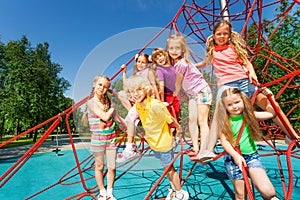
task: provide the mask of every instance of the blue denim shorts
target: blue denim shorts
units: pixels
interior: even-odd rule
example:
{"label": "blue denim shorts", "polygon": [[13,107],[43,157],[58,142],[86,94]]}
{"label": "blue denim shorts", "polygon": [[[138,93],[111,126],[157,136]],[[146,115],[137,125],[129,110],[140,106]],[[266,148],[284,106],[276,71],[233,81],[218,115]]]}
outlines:
{"label": "blue denim shorts", "polygon": [[[230,180],[239,180],[243,179],[243,175],[241,170],[239,168],[234,162],[234,159],[229,154],[225,154],[224,157],[224,163],[226,171],[227,174]],[[265,169],[257,152],[254,153],[249,155],[243,155],[249,169],[252,168],[260,168]]]}
{"label": "blue denim shorts", "polygon": [[166,152],[162,152],[154,151],[153,149],[154,155],[155,157],[159,159],[164,167],[170,166],[169,165],[173,159],[174,157],[174,153],[172,148],[170,151]]}
{"label": "blue denim shorts", "polygon": [[257,88],[254,84],[250,83],[249,79],[248,78],[244,79],[243,79],[231,82],[221,86],[218,89],[216,100],[220,99],[223,92],[225,90],[228,88],[236,88],[240,90],[240,91],[245,93],[250,98],[252,97],[257,89]]}

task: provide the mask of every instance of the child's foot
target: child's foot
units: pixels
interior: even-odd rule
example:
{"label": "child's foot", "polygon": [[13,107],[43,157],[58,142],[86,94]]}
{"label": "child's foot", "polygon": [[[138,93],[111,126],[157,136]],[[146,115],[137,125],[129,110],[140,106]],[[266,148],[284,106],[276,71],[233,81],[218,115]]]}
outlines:
{"label": "child's foot", "polygon": [[106,195],[103,195],[99,194],[98,196],[98,200],[107,200]]}
{"label": "child's foot", "polygon": [[205,150],[206,151],[202,151],[204,152],[200,154],[200,152],[198,155],[194,156],[191,157],[191,160],[195,161],[199,160],[203,162],[208,162],[212,160],[212,158],[217,157],[215,156],[217,155],[212,152]]}
{"label": "child's foot", "polygon": [[174,198],[171,199],[173,200],[188,200],[189,198],[189,193],[186,191],[182,190],[181,193],[182,194],[178,194],[176,193]]}
{"label": "child's foot", "polygon": [[197,156],[198,152],[197,152],[193,150],[187,150],[186,153],[188,156]]}
{"label": "child's foot", "polygon": [[113,196],[115,195],[108,195],[106,200],[118,200]]}
{"label": "child's foot", "polygon": [[122,153],[118,153],[117,156],[116,162],[123,162],[135,156],[136,155],[136,151],[135,153],[132,149],[127,149],[125,148]]}
{"label": "child's foot", "polygon": [[167,200],[172,200],[173,198],[173,196],[174,198],[176,194],[175,190],[174,190],[171,188],[167,189],[169,190],[169,192],[166,198],[164,199]]}
{"label": "child's foot", "polygon": [[[293,140],[296,140],[296,145],[299,149],[300,147],[300,139],[299,138],[291,139],[290,137],[286,136],[285,137],[285,144],[289,145]],[[294,146],[292,150],[293,150],[297,147]]]}

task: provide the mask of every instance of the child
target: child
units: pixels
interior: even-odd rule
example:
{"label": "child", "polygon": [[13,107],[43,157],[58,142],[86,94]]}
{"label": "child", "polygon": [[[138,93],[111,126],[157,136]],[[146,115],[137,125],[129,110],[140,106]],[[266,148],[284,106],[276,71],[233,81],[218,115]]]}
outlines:
{"label": "child", "polygon": [[172,66],[167,51],[161,48],[155,48],[152,53],[152,59],[154,64],[155,64],[153,68],[156,70],[157,74],[159,89],[158,89],[161,101],[166,102],[170,105],[167,108],[172,116],[177,120],[179,120],[180,110],[180,100],[178,96],[173,96],[175,89],[176,75],[174,66]]}
{"label": "child", "polygon": [[[88,118],[89,125],[92,132],[91,143],[91,150],[95,159],[95,175],[96,181],[100,191],[98,198],[98,200],[107,200],[105,199],[115,200],[113,193],[113,189],[115,176],[116,172],[116,149],[115,142],[116,138],[115,127],[115,123],[113,119],[114,109],[110,100],[107,93],[111,83],[108,77],[100,75],[95,77],[93,83],[93,89],[91,95],[94,91],[94,96],[88,100],[87,104]],[[107,179],[107,190],[105,190],[103,177],[104,161],[104,154],[106,154],[107,170],[108,168]],[[86,122],[86,115],[84,115],[83,122]]]}
{"label": "child", "polygon": [[[170,114],[163,103],[157,99],[153,99],[152,94],[152,90],[150,86],[149,82],[145,77],[139,76],[132,76],[126,85],[126,92],[135,100],[136,104],[136,109],[140,117],[143,127],[145,131],[145,137],[150,147],[153,151],[156,158],[160,159],[165,169],[169,166],[174,156],[173,153],[173,136],[170,130],[170,124],[174,125],[178,129],[180,129],[180,125]],[[171,190],[166,199],[181,199],[186,200],[189,196],[188,192],[182,190],[179,177],[173,165],[168,173],[168,178],[175,193]]]}
{"label": "child", "polygon": [[[136,155],[133,145],[135,130],[135,126],[138,122],[139,117],[136,111],[134,101],[130,100],[127,96],[121,93],[119,93],[118,97],[123,105],[128,109],[128,113],[125,119],[125,120],[127,127],[127,141],[126,146],[123,152],[122,153],[118,153],[117,158],[117,162],[123,162]],[[140,75],[146,77],[149,81],[153,89],[155,98],[159,99],[158,89],[157,88],[155,75],[152,69],[150,69],[149,65],[150,61],[149,56],[148,54],[137,54],[135,60],[133,71],[133,75]],[[126,75],[126,65],[122,65],[123,71],[123,87],[126,87],[126,85],[128,81]],[[130,104],[133,103],[133,106]]]}
{"label": "child", "polygon": [[[276,196],[276,192],[268,177],[257,152],[257,147],[254,141],[260,138],[261,134],[260,133],[258,121],[255,119],[264,120],[275,117],[275,113],[269,112],[255,112],[247,95],[241,92],[236,88],[228,88],[223,91],[220,98],[217,102],[216,109],[217,126],[217,130],[220,134],[220,141],[227,154],[224,155],[224,161],[227,173],[234,186],[235,195],[236,199],[246,199],[245,183],[243,178],[242,169],[242,164],[247,165],[249,172],[249,176],[251,179],[255,188],[259,191],[262,196],[267,199],[278,199]],[[238,144],[235,143],[244,120],[247,122],[244,128]],[[233,147],[238,145],[241,153],[241,154]]]}
{"label": "child", "polygon": [[[133,74],[131,75],[139,75],[144,76],[148,78],[153,88],[156,98],[159,98],[158,91],[156,83],[155,75],[154,73],[149,66],[150,66],[150,57],[148,54],[142,53],[144,54],[137,54],[135,57],[135,62],[133,68]],[[123,106],[129,111],[132,107],[132,101],[128,98],[124,92],[125,91],[121,91],[118,96]],[[126,71],[126,66],[125,64],[120,67],[123,69],[123,83],[126,84],[126,78],[127,80]]]}
{"label": "child", "polygon": [[[207,39],[206,46],[206,56],[203,62],[195,64],[198,67],[203,67],[209,64],[213,64],[214,70],[216,75],[218,88],[217,99],[219,98],[223,91],[227,88],[233,87],[237,88],[248,95],[251,99],[256,89],[253,82],[258,82],[256,74],[252,65],[248,59],[248,55],[245,46],[245,42],[237,32],[232,31],[232,24],[224,19],[216,24],[213,30],[213,34]],[[287,135],[289,139],[295,138],[299,139],[299,137],[283,112],[278,105],[278,109],[292,133],[291,135],[280,120],[279,117],[275,117],[273,120]],[[261,93],[256,96],[255,102],[262,110],[273,109],[273,108],[265,95]],[[211,137],[214,137],[215,132],[213,127],[215,123],[213,119],[211,130]],[[210,149],[214,147],[206,147]],[[215,139],[211,139],[212,142]]]}
{"label": "child", "polygon": [[[203,145],[206,143],[209,131],[208,118],[210,107],[212,100],[212,96],[210,87],[204,79],[202,74],[200,72],[190,60],[189,57],[189,50],[185,39],[182,35],[176,34],[169,37],[167,43],[167,50],[171,58],[172,64],[174,64],[176,75],[176,81],[175,90],[173,94],[174,96],[178,96],[182,85],[182,87],[189,97],[189,131],[191,135],[193,146],[193,151],[195,152],[190,153],[197,156],[198,152],[200,157],[210,158],[215,156],[213,152],[204,151]],[[200,126],[201,136],[201,147],[199,153],[198,138],[199,133],[198,129],[198,125]]]}

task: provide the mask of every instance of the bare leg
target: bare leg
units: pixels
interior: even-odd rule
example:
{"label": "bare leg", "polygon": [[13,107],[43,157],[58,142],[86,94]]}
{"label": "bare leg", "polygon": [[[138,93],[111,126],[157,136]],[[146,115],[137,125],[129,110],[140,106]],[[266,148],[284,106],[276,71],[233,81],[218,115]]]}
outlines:
{"label": "bare leg", "polygon": [[104,164],[104,152],[96,152],[94,153],[95,163],[95,180],[96,178],[97,185],[100,190],[104,190],[105,189],[104,186],[103,174]]}
{"label": "bare leg", "polygon": [[119,94],[118,97],[118,98],[123,106],[129,111],[130,110],[132,106],[129,100],[127,100],[129,99]]}
{"label": "bare leg", "polygon": [[[177,191],[181,190],[181,187],[180,180],[179,176],[174,167],[172,167],[169,171],[167,175],[168,175],[168,178],[171,183],[172,184],[173,184],[175,190]],[[167,168],[166,166],[165,169]]]}
{"label": "bare leg", "polygon": [[209,137],[209,139],[207,143],[206,149],[211,152],[213,152],[213,150],[216,144],[219,137],[217,129],[217,125],[216,118],[213,118],[210,128]]}
{"label": "bare leg", "polygon": [[116,149],[107,149],[106,152],[107,168],[108,168],[107,179],[107,188],[111,188],[111,190],[114,186],[115,177],[116,173]]}
{"label": "bare leg", "polygon": [[189,131],[190,133],[193,146],[193,149],[197,154],[199,150],[198,137],[199,139],[199,132],[197,120],[198,115],[197,112],[197,105],[195,99],[191,99],[190,98],[188,107],[189,113]]}
{"label": "bare leg", "polygon": [[279,199],[276,197],[276,193],[275,189],[272,184],[264,169],[258,168],[250,168],[249,170],[249,174],[253,183],[255,187],[260,193],[264,198],[269,199]]}
{"label": "bare leg", "polygon": [[[282,116],[284,121],[290,130],[291,131],[291,135],[289,132],[285,127],[283,123],[277,115],[273,120],[283,131],[290,139],[300,138],[299,137],[294,129],[290,123],[286,116],[283,112],[279,106],[277,102],[276,101],[277,106],[281,116]],[[274,112],[274,109],[269,101],[265,95],[261,93],[259,93],[256,98],[256,102],[255,103],[262,109],[266,111],[270,111]]]}
{"label": "bare leg", "polygon": [[246,198],[246,194],[245,183],[243,179],[239,180],[232,180],[233,185],[234,187],[235,195],[235,199],[238,200],[245,200]]}
{"label": "bare leg", "polygon": [[210,106],[211,105],[205,104],[199,104],[197,105],[198,115],[198,123],[200,127],[200,136],[201,140],[200,145],[200,153],[204,153],[202,152],[208,148],[206,147],[209,139],[209,137],[208,139],[209,134],[208,117]]}

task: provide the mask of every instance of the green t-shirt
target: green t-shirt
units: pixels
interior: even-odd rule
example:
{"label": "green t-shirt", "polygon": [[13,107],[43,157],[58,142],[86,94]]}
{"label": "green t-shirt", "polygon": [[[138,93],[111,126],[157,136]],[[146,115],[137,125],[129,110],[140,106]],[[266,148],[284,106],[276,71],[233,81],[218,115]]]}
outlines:
{"label": "green t-shirt", "polygon": [[[254,140],[250,137],[250,133],[249,129],[248,124],[246,124],[239,142],[240,149],[242,153],[242,154],[246,154],[248,155],[253,153],[257,151],[257,146]],[[236,141],[238,135],[243,122],[244,118],[241,114],[240,116],[230,116],[230,125],[231,125],[234,136],[234,141]]]}

